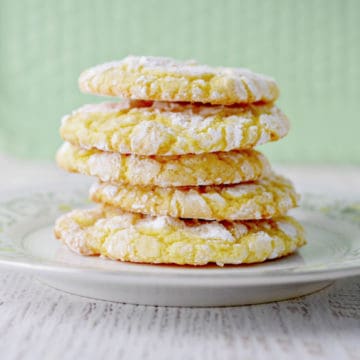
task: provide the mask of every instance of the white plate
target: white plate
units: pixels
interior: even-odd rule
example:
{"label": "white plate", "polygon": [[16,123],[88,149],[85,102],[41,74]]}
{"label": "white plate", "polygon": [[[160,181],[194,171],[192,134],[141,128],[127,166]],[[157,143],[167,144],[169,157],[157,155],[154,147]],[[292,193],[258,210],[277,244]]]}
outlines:
{"label": "white plate", "polygon": [[59,243],[53,236],[53,224],[58,215],[75,207],[91,206],[83,189],[43,188],[39,190],[28,190],[2,196],[0,202],[0,265],[32,273],[44,283],[61,290],[87,297],[115,301],[143,304],[181,306],[219,306],[249,304],[287,299],[311,293],[328,285],[336,279],[360,274],[360,202],[355,200],[348,202],[305,194],[301,209],[295,210],[292,214],[296,216],[306,228],[308,244],[295,255],[257,265],[247,266],[226,266],[222,268],[214,266],[198,267],[188,267],[123,263],[95,257],[83,257],[72,253]]}

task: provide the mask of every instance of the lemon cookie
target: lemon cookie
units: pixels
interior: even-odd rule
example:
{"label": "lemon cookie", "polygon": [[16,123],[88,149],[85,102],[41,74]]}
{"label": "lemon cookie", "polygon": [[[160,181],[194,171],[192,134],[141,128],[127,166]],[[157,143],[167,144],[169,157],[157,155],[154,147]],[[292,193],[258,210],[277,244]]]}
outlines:
{"label": "lemon cookie", "polygon": [[74,210],[58,219],[55,226],[55,235],[72,250],[82,255],[102,255],[116,260],[146,263],[172,263],[182,265],[204,265],[208,263],[215,263],[219,265],[262,262],[268,259],[274,259],[290,254],[305,243],[302,226],[294,219],[287,216],[269,220],[264,220],[225,222],[189,220],[182,220],[169,217],[152,217],[140,214],[126,213],[120,210],[107,207],[101,207],[90,210]]}
{"label": "lemon cookie", "polygon": [[126,211],[136,212],[156,216],[169,216],[183,218],[214,220],[241,220],[269,218],[282,215],[298,204],[298,197],[290,181],[281,176],[273,175],[255,182],[232,185],[215,186],[166,188],[156,187],[144,187],[125,185],[116,185],[108,183],[95,183],[90,190],[91,200],[116,207]]}
{"label": "lemon cookie", "polygon": [[284,137],[289,131],[289,121],[282,111],[272,104],[224,107],[226,106],[209,106],[194,104],[187,104],[156,102],[130,101],[124,101],[119,103],[107,103],[92,105],[86,105],[63,118],[60,133],[64,140],[84,148],[95,148],[105,151],[143,155],[179,155],[193,153],[198,154],[202,153],[245,149]]}
{"label": "lemon cookie", "polygon": [[229,152],[208,153],[196,155],[191,154],[176,156],[157,156],[149,157],[134,155],[125,155],[117,153],[104,152],[96,149],[82,149],[65,142],[59,150],[56,157],[58,165],[68,171],[75,172],[97,177],[101,180],[110,182],[144,186],[154,185],[163,187],[172,186],[192,186],[218,184],[230,184],[256,180],[270,173],[270,166],[268,160],[260,153],[254,150],[235,151]]}
{"label": "lemon cookie", "polygon": [[196,102],[213,104],[228,105],[241,103],[266,102],[272,102],[276,100],[279,94],[278,86],[273,79],[267,76],[255,73],[247,69],[237,68],[213,67],[202,65],[194,61],[178,61],[170,58],[138,56],[129,56],[122,60],[99,65],[85,71],[80,75],[79,82],[80,89],[87,93],[143,100],[152,100],[178,102]]}

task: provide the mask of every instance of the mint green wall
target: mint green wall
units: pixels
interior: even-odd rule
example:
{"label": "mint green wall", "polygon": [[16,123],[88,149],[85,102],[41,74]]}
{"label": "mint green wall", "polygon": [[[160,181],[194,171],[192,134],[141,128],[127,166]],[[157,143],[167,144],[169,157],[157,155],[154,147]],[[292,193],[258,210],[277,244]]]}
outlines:
{"label": "mint green wall", "polygon": [[242,66],[271,75],[278,80],[282,93],[279,103],[292,121],[292,132],[282,141],[262,147],[273,161],[294,162],[360,163],[360,89],[360,0],[306,0],[302,1],[280,0],[247,1],[231,0],[156,0],[152,1],[128,0],[107,1],[103,0],[0,0],[0,151],[27,157],[51,159],[60,141],[58,131],[60,117],[79,105],[103,99],[81,94],[77,87],[78,74],[85,68],[109,60],[120,59],[128,54],[146,54],[172,56],[180,59],[193,58],[212,65]]}

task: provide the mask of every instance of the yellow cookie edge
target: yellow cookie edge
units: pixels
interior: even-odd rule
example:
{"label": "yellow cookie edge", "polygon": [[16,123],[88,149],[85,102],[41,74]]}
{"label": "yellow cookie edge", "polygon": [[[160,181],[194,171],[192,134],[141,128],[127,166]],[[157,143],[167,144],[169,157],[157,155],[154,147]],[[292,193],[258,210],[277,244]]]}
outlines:
{"label": "yellow cookie edge", "polygon": [[99,65],[84,71],[79,77],[79,88],[86,93],[109,96],[119,96],[123,98],[146,100],[168,101],[175,102],[196,102],[213,104],[228,105],[241,103],[272,102],[279,97],[279,89],[274,79],[267,76],[255,73],[247,69],[235,68],[212,67],[187,61],[183,62],[168,58],[142,57],[129,56],[121,61],[115,61]]}
{"label": "yellow cookie edge", "polygon": [[173,219],[168,217],[152,217],[128,213],[108,207],[101,207],[89,210],[75,210],[62,216],[56,221],[55,228],[56,237],[72,250],[79,254],[86,255],[100,255],[117,260],[141,263],[190,265],[205,265],[209,263],[215,263],[220,266],[227,264],[245,264],[256,263],[289,255],[305,244],[304,229],[294,218],[287,216],[269,220],[246,221],[238,222],[215,222]]}
{"label": "yellow cookie edge", "polygon": [[231,184],[249,181],[253,181],[270,174],[270,164],[264,155],[257,151],[253,150],[235,151],[229,152],[181,155],[177,156],[155,156],[149,157],[134,155],[127,155],[111,152],[106,152],[96,149],[83,149],[65,142],[57,152],[56,157],[57,164],[62,168],[70,172],[74,172],[97,177],[102,181],[120,184],[128,184],[138,186],[158,186],[163,187],[176,186],[198,186],[222,184]]}
{"label": "yellow cookie edge", "polygon": [[283,215],[290,209],[298,205],[299,197],[290,181],[282,176],[273,174],[254,182],[231,185],[225,185],[197,187],[168,187],[164,188],[158,187],[145,187],[126,185],[119,185],[108,183],[94,183],[90,189],[90,197],[92,201],[116,207],[123,210],[155,216],[169,216],[180,218],[214,220],[245,220],[270,218]]}

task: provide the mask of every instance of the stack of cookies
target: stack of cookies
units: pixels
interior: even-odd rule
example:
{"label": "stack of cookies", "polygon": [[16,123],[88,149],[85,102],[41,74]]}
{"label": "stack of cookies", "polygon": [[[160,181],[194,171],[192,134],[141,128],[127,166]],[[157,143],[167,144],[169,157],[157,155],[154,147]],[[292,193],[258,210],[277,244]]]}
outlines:
{"label": "stack of cookies", "polygon": [[258,145],[284,137],[289,129],[288,119],[274,103],[279,93],[274,79],[243,69],[204,66],[192,61],[181,62],[166,58],[142,57],[128,57],[121,61],[104,64],[85,71],[79,79],[80,89],[87,93],[124,98],[114,103],[87,105],[64,117],[60,132],[65,142],[57,153],[57,162],[64,169],[97,177],[99,181],[90,188],[90,198],[100,204],[97,208],[74,210],[58,219],[55,226],[55,235],[73,251],[85,255],[99,255],[123,261],[160,264],[165,263],[194,265],[255,263],[288,255],[305,243],[302,226],[285,213],[298,204],[298,197],[291,183],[284,177],[274,174],[265,156],[252,148]]}

